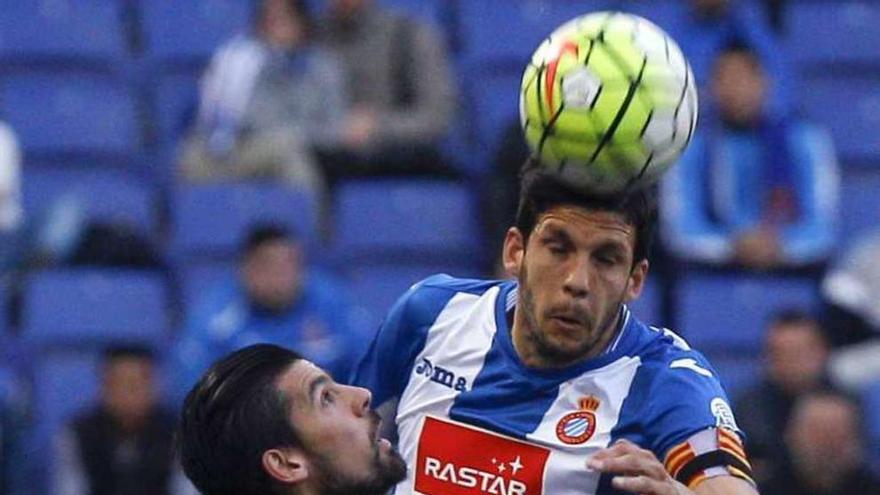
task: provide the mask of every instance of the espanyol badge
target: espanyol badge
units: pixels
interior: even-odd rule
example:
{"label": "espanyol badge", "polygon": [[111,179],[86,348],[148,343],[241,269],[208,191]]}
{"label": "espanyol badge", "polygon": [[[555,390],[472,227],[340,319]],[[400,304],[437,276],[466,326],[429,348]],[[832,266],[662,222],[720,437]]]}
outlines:
{"label": "espanyol badge", "polygon": [[591,395],[580,399],[579,404],[579,410],[574,412],[569,413],[562,417],[557,424],[556,429],[557,436],[564,444],[575,445],[582,444],[591,438],[595,431],[596,425],[596,419],[595,412],[598,408],[600,404],[599,399]]}

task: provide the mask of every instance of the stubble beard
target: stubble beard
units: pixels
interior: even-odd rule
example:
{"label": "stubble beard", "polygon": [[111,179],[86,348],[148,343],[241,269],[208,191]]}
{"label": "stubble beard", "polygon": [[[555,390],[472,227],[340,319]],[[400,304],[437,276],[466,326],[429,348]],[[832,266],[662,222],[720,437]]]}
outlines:
{"label": "stubble beard", "polygon": [[[536,353],[543,362],[551,366],[562,367],[587,358],[595,351],[597,347],[610,332],[614,332],[614,324],[623,301],[622,297],[618,303],[615,311],[611,311],[593,334],[573,348],[555,344],[540,327],[536,315],[534,297],[528,282],[528,273],[524,264],[519,271],[520,301],[529,328],[524,330],[524,337],[533,347]],[[597,328],[592,318],[584,314],[587,320],[584,326],[588,328]]]}
{"label": "stubble beard", "polygon": [[336,467],[333,456],[319,453],[312,453],[313,462],[315,467],[317,483],[321,488],[320,493],[324,495],[384,495],[394,486],[406,478],[407,470],[405,462],[396,450],[392,449],[387,456],[383,458],[378,444],[374,444],[370,473],[364,478],[358,479]]}

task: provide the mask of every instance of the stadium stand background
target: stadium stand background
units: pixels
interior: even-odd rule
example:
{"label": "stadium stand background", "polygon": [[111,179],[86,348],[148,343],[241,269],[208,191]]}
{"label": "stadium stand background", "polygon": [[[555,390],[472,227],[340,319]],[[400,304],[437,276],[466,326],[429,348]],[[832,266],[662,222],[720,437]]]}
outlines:
{"label": "stadium stand background", "polygon": [[[160,246],[169,269],[150,271],[58,268],[27,273],[21,287],[21,317],[16,322],[1,310],[0,339],[4,366],[18,369],[31,383],[35,432],[31,453],[45,445],[52,430],[94,398],[97,351],[109,341],[139,341],[161,349],[172,337],[181,307],[215,278],[229,272],[236,244],[249,221],[273,218],[295,228],[307,239],[311,256],[318,263],[347,277],[362,304],[362,325],[375,326],[397,295],[420,277],[442,270],[459,276],[482,275],[490,257],[479,228],[478,196],[506,123],[516,118],[521,68],[539,41],[560,22],[590,10],[639,8],[640,13],[659,19],[677,0],[650,1],[593,0],[378,0],[437,25],[447,35],[461,90],[457,123],[445,150],[465,179],[458,181],[424,179],[359,180],[340,185],[333,199],[335,226],[329,238],[317,231],[311,199],[293,190],[258,184],[183,186],[172,181],[174,151],[195,105],[198,75],[218,44],[246,26],[251,8],[249,0],[0,0],[0,118],[14,127],[24,152],[23,180],[25,213],[32,218],[66,192],[86,191],[85,216],[96,219],[125,219]],[[880,4],[867,0],[790,0],[783,16],[783,40],[797,71],[797,96],[805,116],[831,129],[843,168],[841,228],[843,244],[880,225]],[[806,276],[688,272],[679,274],[679,291],[667,296],[655,276],[636,310],[646,321],[674,328],[710,357],[733,395],[760,375],[761,330],[768,315],[782,305],[818,309],[818,280]],[[876,459],[880,459],[880,387],[866,394],[868,429]],[[38,473],[29,486],[39,494]],[[7,303],[11,290],[0,286]]]}

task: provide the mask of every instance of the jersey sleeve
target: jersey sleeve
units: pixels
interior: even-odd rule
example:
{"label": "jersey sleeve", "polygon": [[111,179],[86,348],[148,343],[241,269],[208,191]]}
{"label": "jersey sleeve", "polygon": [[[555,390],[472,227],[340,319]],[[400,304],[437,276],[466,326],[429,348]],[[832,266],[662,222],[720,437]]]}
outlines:
{"label": "jersey sleeve", "polygon": [[650,448],[663,463],[667,471],[677,480],[691,488],[708,477],[722,475],[733,475],[752,482],[751,469],[742,443],[743,435],[736,422],[726,394],[714,370],[702,355],[693,351],[674,352],[657,366],[651,389],[651,399],[647,401],[645,432]]}
{"label": "jersey sleeve", "polygon": [[440,287],[435,284],[442,276],[434,276],[413,286],[392,307],[365,353],[356,366],[349,381],[353,385],[364,387],[372,392],[374,405],[379,406],[391,399],[399,398],[409,379],[414,361],[426,342],[428,331],[439,314],[456,292]]}

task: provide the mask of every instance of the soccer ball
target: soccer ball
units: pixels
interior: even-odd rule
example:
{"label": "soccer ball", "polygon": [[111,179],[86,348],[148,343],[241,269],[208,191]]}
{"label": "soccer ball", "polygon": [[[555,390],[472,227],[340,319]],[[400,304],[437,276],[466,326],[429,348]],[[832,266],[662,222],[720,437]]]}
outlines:
{"label": "soccer ball", "polygon": [[520,118],[527,142],[541,165],[556,170],[571,184],[600,193],[613,193],[654,183],[675,161],[688,144],[695,129],[698,109],[697,92],[690,67],[678,46],[663,30],[644,18],[620,12],[598,12],[577,17],[559,27],[537,48],[523,75],[520,98]]}

